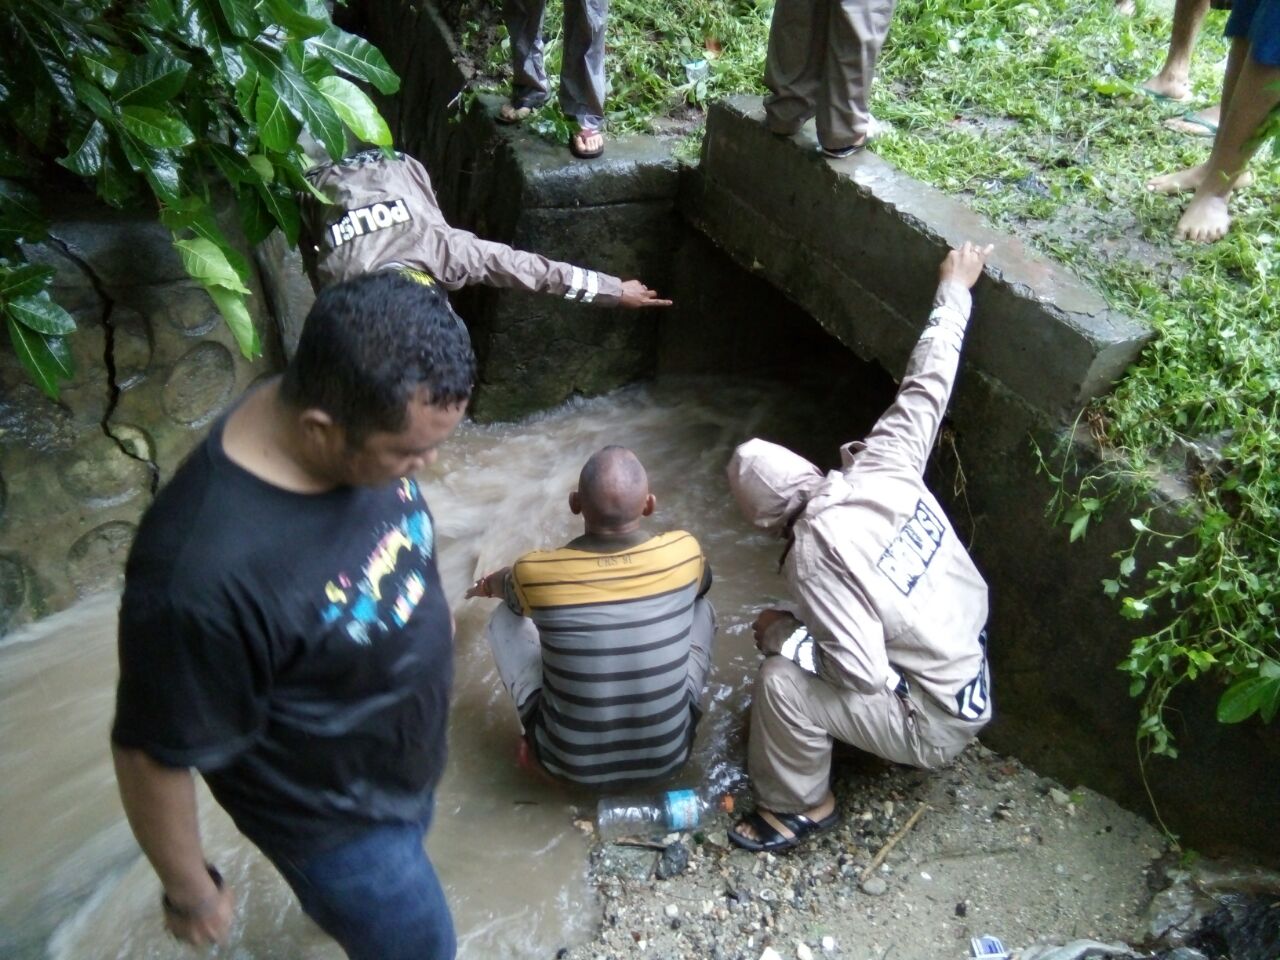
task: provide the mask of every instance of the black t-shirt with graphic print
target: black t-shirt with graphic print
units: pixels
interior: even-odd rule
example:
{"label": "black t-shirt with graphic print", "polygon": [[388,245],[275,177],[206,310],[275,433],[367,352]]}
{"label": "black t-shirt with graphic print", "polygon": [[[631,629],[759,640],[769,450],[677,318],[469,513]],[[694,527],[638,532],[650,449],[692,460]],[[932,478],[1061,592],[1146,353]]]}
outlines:
{"label": "black t-shirt with graphic print", "polygon": [[112,739],[169,766],[197,768],[244,835],[270,854],[301,855],[340,844],[375,823],[416,821],[424,817],[444,764],[452,658],[451,622],[437,573],[433,523],[419,484],[408,478],[380,488],[342,488],[316,495],[295,494],[268,484],[234,464],[223,452],[221,420],[157,497],[143,519],[128,560],[119,624],[120,677]]}

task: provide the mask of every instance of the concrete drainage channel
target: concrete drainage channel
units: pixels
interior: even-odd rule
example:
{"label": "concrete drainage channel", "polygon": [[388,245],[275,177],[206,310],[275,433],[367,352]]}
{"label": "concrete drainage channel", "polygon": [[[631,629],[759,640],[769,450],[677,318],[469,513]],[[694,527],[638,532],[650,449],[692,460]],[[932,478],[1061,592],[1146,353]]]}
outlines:
{"label": "concrete drainage channel", "polygon": [[[990,276],[983,281],[950,423],[932,466],[934,483],[992,586],[991,652],[1000,716],[984,736],[986,742],[1067,783],[1084,783],[1141,812],[1150,808],[1132,742],[1138,714],[1117,667],[1135,631],[1098,586],[1114,569],[1113,553],[1132,542],[1126,511],[1114,510],[1075,545],[1044,515],[1053,487],[1038,470],[1033,444],[1050,451],[1079,411],[1120,376],[1152,334],[1137,319],[1119,315],[1063,266],[1035,256],[958,204],[868,153],[833,165],[817,158],[810,143],[778,140],[764,130],[757,98],[738,97],[711,107],[701,164],[690,170],[674,163],[662,142],[643,137],[611,142],[604,162],[581,163],[522,129],[499,128],[491,119],[498,100],[481,98],[459,119],[450,110],[465,84],[448,31],[429,2],[363,4],[358,28],[385,52],[409,91],[385,104],[402,148],[424,160],[454,224],[555,257],[642,279],[677,301],[658,321],[516,293],[483,291],[459,299],[483,361],[476,417],[501,420],[651,376],[699,373],[803,377],[817,338],[834,337],[847,351],[848,369],[898,375],[927,311],[937,265],[948,246],[966,239],[997,243]],[[1216,723],[1212,688],[1179,694],[1181,758],[1150,763],[1146,775],[1167,824],[1190,846],[1280,857],[1280,837],[1257,829],[1280,809],[1280,740],[1259,723],[1228,727]],[[1178,478],[1169,477],[1156,506],[1167,528],[1177,528],[1181,508]],[[1097,461],[1092,451],[1080,448],[1080,470]],[[1158,558],[1138,553],[1139,568]]]}

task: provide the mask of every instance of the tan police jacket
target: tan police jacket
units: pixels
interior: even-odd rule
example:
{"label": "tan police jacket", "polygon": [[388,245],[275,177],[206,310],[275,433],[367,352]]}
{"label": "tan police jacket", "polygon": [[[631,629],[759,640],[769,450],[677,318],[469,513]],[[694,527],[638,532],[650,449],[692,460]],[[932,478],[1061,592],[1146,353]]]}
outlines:
{"label": "tan police jacket", "polygon": [[448,225],[424,168],[415,158],[399,154],[390,160],[374,149],[339,161],[322,164],[307,172],[308,181],[331,202],[322,204],[312,195],[304,195],[301,254],[316,290],[363,273],[399,265],[428,273],[449,291],[471,284],[483,284],[562,296],[568,300],[610,306],[619,302],[623,283],[619,278],[482,239],[469,232]]}
{"label": "tan police jacket", "polygon": [[911,355],[895,401],[865,439],[842,447],[842,469],[831,472],[814,490],[793,529],[795,542],[786,559],[786,574],[818,649],[818,672],[831,683],[865,693],[898,688],[904,676],[913,693],[921,689],[949,713],[963,720],[986,719],[990,713],[991,688],[981,636],[988,616],[988,588],[939,503],[925,485],[922,476],[952,390],[971,305],[970,292],[956,283],[940,284],[929,321]]}

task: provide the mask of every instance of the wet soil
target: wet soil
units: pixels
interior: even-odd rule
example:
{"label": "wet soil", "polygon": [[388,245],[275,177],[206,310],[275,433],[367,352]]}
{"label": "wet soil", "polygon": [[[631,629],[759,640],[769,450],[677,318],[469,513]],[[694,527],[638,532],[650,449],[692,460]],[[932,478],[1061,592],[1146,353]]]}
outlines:
{"label": "wet soil", "polygon": [[[688,853],[688,867],[672,879],[658,880],[656,870],[672,863],[672,853],[641,846],[596,844],[592,869],[601,894],[600,930],[594,941],[562,953],[570,960],[641,956],[757,960],[770,948],[783,958],[832,956],[874,960],[923,960],[969,956],[970,938],[993,934],[1011,948],[1079,940],[1132,943],[1146,939],[1145,917],[1160,876],[1158,865],[1167,852],[1164,838],[1147,822],[1092,791],[1062,786],[976,743],[948,768],[932,773],[866,761],[838,763],[834,784],[843,823],[836,829],[785,855],[753,854],[727,845],[727,818],[665,842],[681,844]],[[863,876],[875,856],[923,805],[925,811],[864,881]]]}

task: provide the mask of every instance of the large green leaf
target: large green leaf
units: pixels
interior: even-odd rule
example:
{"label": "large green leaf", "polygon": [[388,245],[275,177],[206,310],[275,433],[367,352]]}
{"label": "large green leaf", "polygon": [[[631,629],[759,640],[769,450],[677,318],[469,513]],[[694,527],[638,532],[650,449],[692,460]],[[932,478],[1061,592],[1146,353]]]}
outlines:
{"label": "large green leaf", "polygon": [[120,145],[131,168],[143,175],[158,197],[165,202],[175,202],[181,194],[181,180],[179,164],[175,157],[163,150],[155,149],[140,141],[122,125],[118,128]]}
{"label": "large green leaf", "polygon": [[290,247],[297,245],[300,227],[300,217],[296,198],[291,191],[276,183],[276,184],[258,186],[257,193],[284,234]]}
{"label": "large green leaf", "polygon": [[1263,676],[1255,676],[1233,684],[1223,693],[1217,708],[1217,717],[1219,722],[1228,724],[1241,722],[1260,710],[1275,716],[1275,703],[1280,701],[1280,679]]}
{"label": "large green leaf", "polygon": [[258,95],[261,102],[267,82],[293,114],[300,119],[311,134],[323,144],[331,157],[338,160],[344,155],[346,143],[343,124],[324,96],[303,75],[287,57],[278,55],[268,56],[259,51],[251,49],[246,51],[251,63],[259,72],[262,81]]}
{"label": "large green leaf", "polygon": [[255,122],[255,95],[258,85],[258,74],[255,68],[249,67],[240,78],[235,81],[234,92],[236,105],[244,119],[251,123]]}
{"label": "large green leaf", "polygon": [[263,0],[264,6],[272,21],[282,26],[295,38],[309,38],[322,34],[332,27],[327,10],[322,3],[315,0]]}
{"label": "large green leaf", "polygon": [[253,4],[247,0],[216,0],[228,26],[234,34],[247,39],[251,39],[257,36],[262,30],[262,22],[257,15]]}
{"label": "large green leaf", "polygon": [[296,145],[301,125],[271,85],[264,83],[259,87],[255,108],[259,137],[263,145],[269,149],[279,152],[286,152]]}
{"label": "large green leaf", "polygon": [[126,106],[121,109],[121,122],[126,129],[145,144],[158,148],[178,148],[186,146],[194,141],[194,134],[181,119],[164,110],[153,107],[141,106]]}
{"label": "large green leaf", "polygon": [[114,87],[120,72],[102,58],[85,55],[78,60],[83,74],[101,87],[109,89]]}
{"label": "large green leaf", "polygon": [[7,301],[5,306],[9,316],[36,332],[52,336],[61,336],[72,332],[77,328],[74,319],[61,307],[50,299],[46,290],[33,295],[15,297]]}
{"label": "large green leaf", "polygon": [[276,227],[276,223],[256,189],[246,187],[238,192],[237,199],[240,215],[241,226],[249,243],[255,246],[265,240]]}
{"label": "large green leaf", "polygon": [[105,128],[100,120],[94,119],[81,136],[67,143],[70,149],[66,156],[55,161],[78,175],[89,178],[96,176],[102,167],[105,153],[107,137]]}
{"label": "large green leaf", "polygon": [[185,83],[191,65],[185,61],[166,53],[151,53],[131,59],[120,73],[112,89],[113,98],[118,104],[156,107],[164,105],[179,93]]}
{"label": "large green leaf", "polygon": [[391,146],[393,142],[391,133],[385,121],[370,98],[350,81],[336,76],[322,77],[315,85],[325,97],[343,122],[349,127],[358,139],[380,146]]}
{"label": "large green leaf", "polygon": [[261,354],[261,343],[243,298],[240,294],[215,286],[205,286],[206,291],[213,300],[225,320],[245,358],[252,360]]}
{"label": "large green leaf", "polygon": [[0,179],[0,249],[16,244],[19,240],[36,241],[43,239],[47,234],[47,225],[40,210],[39,201],[31,192],[12,180]]}
{"label": "large green leaf", "polygon": [[98,118],[105,121],[114,119],[116,112],[111,100],[97,85],[83,78],[77,78],[74,85],[77,96],[80,102],[89,107]]}
{"label": "large green leaf", "polygon": [[250,292],[241,280],[222,249],[215,243],[203,237],[198,237],[194,239],[175,241],[174,246],[178,251],[186,272],[206,287],[215,286],[243,294]]}
{"label": "large green leaf", "polygon": [[22,264],[11,268],[0,268],[0,301],[37,294],[43,291],[55,274],[53,267],[37,264]]}
{"label": "large green leaf", "polygon": [[307,48],[343,72],[358,79],[369,82],[383,94],[390,94],[399,89],[400,82],[399,78],[380,51],[366,40],[346,32],[337,27],[332,27],[320,36],[306,40]]}
{"label": "large green leaf", "polygon": [[6,320],[13,348],[22,365],[39,388],[52,399],[57,400],[59,395],[59,380],[70,378],[74,374],[70,353],[61,337],[48,337],[31,330],[8,316]]}
{"label": "large green leaf", "polygon": [[181,231],[188,230],[214,244],[221,250],[242,282],[249,283],[252,273],[248,260],[231,243],[222,229],[208,203],[200,197],[191,196],[182,198],[181,204],[165,206],[161,211],[160,220],[177,238]]}
{"label": "large green leaf", "polygon": [[206,148],[209,155],[225,179],[233,185],[256,182],[257,176],[255,171],[246,158],[231,147],[218,143],[210,143]]}

